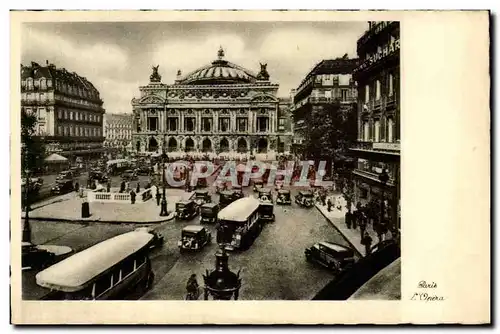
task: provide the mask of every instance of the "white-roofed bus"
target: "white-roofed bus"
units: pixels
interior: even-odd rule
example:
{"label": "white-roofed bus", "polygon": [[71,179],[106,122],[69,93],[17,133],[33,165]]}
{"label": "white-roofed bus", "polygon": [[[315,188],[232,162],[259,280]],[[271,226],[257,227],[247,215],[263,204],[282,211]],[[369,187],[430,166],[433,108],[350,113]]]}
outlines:
{"label": "white-roofed bus", "polygon": [[260,204],[259,200],[252,197],[244,197],[233,202],[227,206],[218,213],[217,240],[218,244],[225,244],[227,249],[237,249],[244,250],[249,248],[262,230],[263,224],[261,219],[259,210]]}
{"label": "white-roofed bus", "polygon": [[38,285],[51,290],[43,299],[48,300],[104,300],[108,299],[115,300],[123,299],[134,293],[147,291],[153,285],[154,275],[148,255],[149,245],[153,237],[150,233],[138,231],[132,231],[101,242],[69,257],[36,274],[36,281]]}

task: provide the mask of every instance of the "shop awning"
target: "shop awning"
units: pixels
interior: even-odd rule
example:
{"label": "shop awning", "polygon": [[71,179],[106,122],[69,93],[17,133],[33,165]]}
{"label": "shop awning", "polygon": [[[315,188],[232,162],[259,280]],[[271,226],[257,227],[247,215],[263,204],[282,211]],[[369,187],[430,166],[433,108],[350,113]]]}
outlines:
{"label": "shop awning", "polygon": [[56,153],[54,153],[52,154],[46,158],[45,157],[45,162],[54,163],[63,163],[68,162],[68,159]]}

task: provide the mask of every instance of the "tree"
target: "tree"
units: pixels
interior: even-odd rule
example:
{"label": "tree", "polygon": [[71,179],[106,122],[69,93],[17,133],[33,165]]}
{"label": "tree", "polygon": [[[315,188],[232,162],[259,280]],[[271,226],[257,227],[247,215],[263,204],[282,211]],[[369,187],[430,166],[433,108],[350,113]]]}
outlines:
{"label": "tree", "polygon": [[356,108],[354,104],[349,108],[343,108],[338,100],[337,102],[314,107],[308,117],[306,131],[304,150],[307,156],[312,159],[329,157],[335,161],[343,158],[356,139],[357,120],[356,119]]}
{"label": "tree", "polygon": [[37,171],[43,168],[43,163],[45,156],[45,146],[41,138],[35,135],[36,131],[37,118],[35,114],[29,113],[23,108],[21,114],[21,140],[22,148],[21,152],[22,156],[21,162],[22,174],[27,170],[32,172]]}

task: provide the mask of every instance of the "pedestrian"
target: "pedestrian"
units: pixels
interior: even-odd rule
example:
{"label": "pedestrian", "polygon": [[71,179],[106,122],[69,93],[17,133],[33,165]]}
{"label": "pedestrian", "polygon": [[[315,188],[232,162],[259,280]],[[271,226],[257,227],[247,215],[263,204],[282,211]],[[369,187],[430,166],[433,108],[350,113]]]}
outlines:
{"label": "pedestrian", "polygon": [[330,212],[333,205],[331,198],[328,198],[327,204],[328,208],[327,207],[328,211],[329,212]]}
{"label": "pedestrian", "polygon": [[372,242],[372,239],[368,232],[365,230],[361,240],[361,244],[365,246],[365,256],[367,256],[370,254],[370,250]]}
{"label": "pedestrian", "polygon": [[160,205],[161,195],[158,189],[156,193],[155,197],[156,195],[157,206],[158,206]]}
{"label": "pedestrian", "polygon": [[136,192],[139,193],[140,191],[140,182],[137,182]]}
{"label": "pedestrian", "polygon": [[76,192],[79,192],[79,184],[80,183],[76,182],[74,188]]}
{"label": "pedestrian", "polygon": [[348,229],[352,228],[351,227],[351,220],[352,218],[351,217],[352,215],[349,209],[345,214],[345,222]]}
{"label": "pedestrian", "polygon": [[110,193],[111,191],[111,184],[108,180],[107,185],[107,192]]}
{"label": "pedestrian", "polygon": [[135,204],[136,198],[136,194],[133,189],[130,193],[131,199],[131,204]]}
{"label": "pedestrian", "polygon": [[351,221],[351,225],[354,230],[358,229],[357,228],[357,224],[359,219],[359,210],[355,209],[352,214]]}
{"label": "pedestrian", "polygon": [[366,214],[362,211],[360,213],[360,218],[358,222],[360,229],[360,234],[362,238],[366,231],[367,219]]}

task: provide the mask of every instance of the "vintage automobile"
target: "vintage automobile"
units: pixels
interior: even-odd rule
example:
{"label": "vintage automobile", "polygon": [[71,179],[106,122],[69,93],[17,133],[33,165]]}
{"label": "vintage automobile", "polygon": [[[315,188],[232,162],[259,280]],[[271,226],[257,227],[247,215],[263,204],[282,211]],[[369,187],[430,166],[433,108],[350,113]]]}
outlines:
{"label": "vintage automobile", "polygon": [[337,244],[336,243],[323,241],[324,242],[319,242],[310,247],[305,250],[305,256],[307,261],[317,263],[329,269],[339,272],[344,270],[355,263],[354,251],[351,248]]}
{"label": "vintage automobile", "polygon": [[274,209],[274,205],[272,203],[268,202],[261,202],[259,206],[259,216],[262,221],[267,222],[274,222],[275,220],[275,214],[273,213]]}
{"label": "vintage automobile", "polygon": [[199,207],[194,201],[190,200],[184,200],[186,201],[181,201],[177,203],[176,204],[176,218],[178,219],[185,220],[189,220],[193,218],[198,215],[199,211]]}
{"label": "vintage automobile", "polygon": [[281,189],[283,190],[279,190],[277,195],[276,202],[277,204],[286,205],[292,205],[291,194],[289,190],[285,190]]}
{"label": "vintage automobile", "polygon": [[253,191],[258,193],[259,189],[263,188],[264,184],[263,180],[261,179],[256,179],[252,181],[253,185]]}
{"label": "vintage automobile", "polygon": [[55,262],[55,254],[46,250],[37,248],[36,246],[28,242],[22,242],[22,270],[35,269],[41,269],[47,267],[51,265]]}
{"label": "vintage automobile", "polygon": [[151,228],[147,227],[140,227],[135,229],[136,232],[143,232],[151,234],[153,237],[149,243],[148,245],[150,249],[158,248],[163,246],[164,240],[164,236],[160,233],[155,231]]}
{"label": "vintage automobile", "polygon": [[209,190],[196,190],[195,193],[194,201],[200,206],[206,203],[211,203],[211,197],[208,191]]}
{"label": "vintage automobile", "polygon": [[56,178],[56,180],[59,180],[72,179],[74,176],[72,171],[66,170],[68,171],[64,171],[60,172]]}
{"label": "vintage automobile", "polygon": [[234,191],[230,190],[220,191],[219,205],[221,209],[227,206],[236,200],[236,196]]}
{"label": "vintage automobile", "polygon": [[299,192],[295,197],[295,202],[300,205],[308,208],[313,206],[314,202],[313,193],[310,191],[299,191]]}
{"label": "vintage automobile", "polygon": [[98,170],[94,170],[90,172],[90,179],[92,180],[96,180],[100,183],[105,183],[109,181],[109,179],[102,171]]}
{"label": "vintage automobile", "polygon": [[231,190],[237,192],[237,193],[241,193],[242,197],[244,196],[243,191],[243,190],[242,186],[238,184],[235,184],[231,186]]}
{"label": "vintage automobile", "polygon": [[122,180],[127,181],[138,180],[138,176],[136,172],[133,170],[126,170],[121,176]]}
{"label": "vintage automobile", "polygon": [[64,179],[62,180],[56,180],[56,182],[50,191],[52,195],[59,194],[57,195],[68,193],[74,190],[73,181],[68,179]]}
{"label": "vintage automobile", "polygon": [[149,176],[151,173],[151,167],[148,166],[148,165],[142,164],[144,165],[141,165],[135,169],[136,174],[139,175]]}
{"label": "vintage automobile", "polygon": [[199,225],[188,225],[182,229],[181,236],[181,240],[178,241],[178,247],[180,248],[180,252],[189,251],[197,251],[202,249],[206,245],[212,241],[212,236],[210,232],[204,227]]}
{"label": "vintage automobile", "polygon": [[217,215],[219,211],[219,205],[215,203],[206,203],[201,206],[200,213],[200,223],[215,223],[217,220]]}
{"label": "vintage automobile", "polygon": [[271,189],[267,188],[261,188],[258,193],[258,199],[262,202],[266,202],[273,203],[273,198]]}

